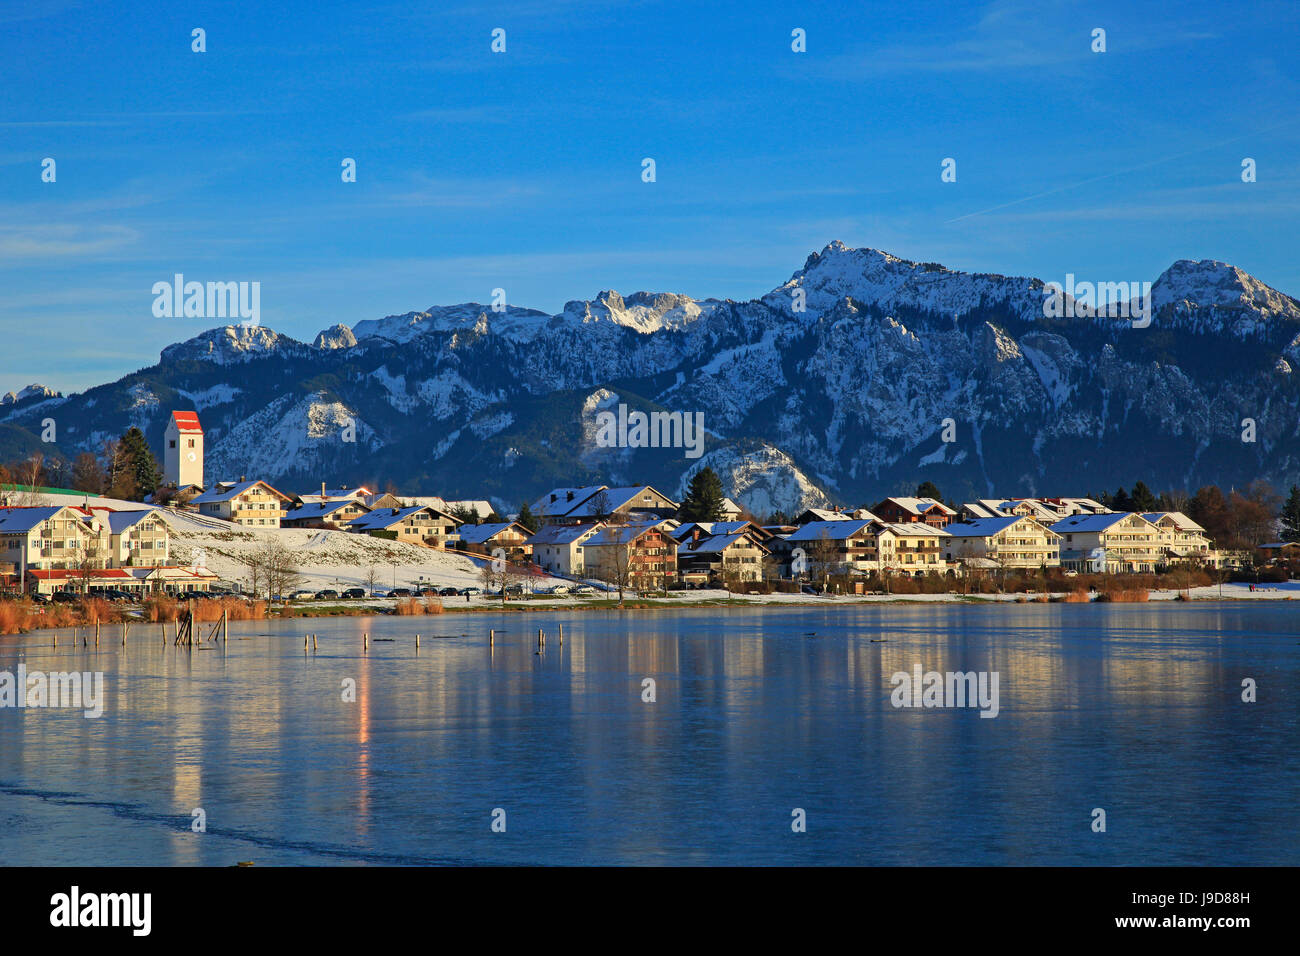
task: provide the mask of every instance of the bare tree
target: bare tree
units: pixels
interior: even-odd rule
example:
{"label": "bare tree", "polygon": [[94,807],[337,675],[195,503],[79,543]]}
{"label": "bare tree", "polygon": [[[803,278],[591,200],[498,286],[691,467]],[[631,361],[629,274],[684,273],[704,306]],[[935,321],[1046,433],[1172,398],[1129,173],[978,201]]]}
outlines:
{"label": "bare tree", "polygon": [[376,568],[372,565],[368,570],[363,580],[366,587],[367,592],[369,596],[373,596],[377,587],[378,575]]}
{"label": "bare tree", "polygon": [[834,541],[830,535],[829,530],[823,528],[809,547],[809,558],[814,574],[822,578],[822,587],[823,593],[829,589],[829,578],[839,563]]}

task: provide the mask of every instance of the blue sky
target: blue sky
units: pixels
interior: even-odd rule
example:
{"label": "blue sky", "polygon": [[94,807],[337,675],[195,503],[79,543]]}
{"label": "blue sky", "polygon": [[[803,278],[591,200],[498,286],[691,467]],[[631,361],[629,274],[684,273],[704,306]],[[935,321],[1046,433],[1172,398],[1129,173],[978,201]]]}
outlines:
{"label": "blue sky", "polygon": [[[261,282],[262,324],[308,341],[324,326],[489,297],[502,286],[512,304],[552,311],[608,288],[750,299],[772,289],[832,238],[973,272],[1151,281],[1176,258],[1225,259],[1285,292],[1300,296],[1295,222],[1300,211],[1300,5],[1293,3],[1074,3],[1022,0],[975,3],[593,3],[547,0],[519,3],[88,3],[35,0],[0,5],[0,392],[38,381],[67,392],[98,384],[157,361],[159,349],[220,322],[153,317],[151,286],[181,271],[189,280]],[[1257,160],[1258,182],[1241,183],[1242,157]],[[342,158],[357,159],[357,183],[340,181]],[[943,158],[957,159],[957,183],[940,182]],[[41,183],[42,158],[56,158],[57,182]],[[192,28],[206,29],[207,53],[191,52]],[[491,30],[506,29],[506,53],[491,53]],[[656,159],[657,182],[641,182],[642,158]],[[793,28],[806,30],[807,53],[791,52]],[[1106,53],[1090,51],[1095,27],[1106,29]]]}

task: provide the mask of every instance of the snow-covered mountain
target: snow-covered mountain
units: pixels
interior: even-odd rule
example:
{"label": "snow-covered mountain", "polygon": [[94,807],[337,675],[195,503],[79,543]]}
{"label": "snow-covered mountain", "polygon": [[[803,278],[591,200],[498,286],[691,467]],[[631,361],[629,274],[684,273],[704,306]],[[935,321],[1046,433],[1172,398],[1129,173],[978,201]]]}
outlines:
{"label": "snow-covered mountain", "polygon": [[[390,479],[407,492],[492,499],[511,508],[555,485],[650,483],[673,495],[703,462],[719,471],[730,495],[760,513],[826,503],[868,504],[930,478],[950,497],[1091,492],[1143,480],[1154,487],[1238,484],[1262,476],[1282,485],[1300,481],[1300,388],[1291,372],[1300,360],[1300,303],[1232,266],[1211,260],[1180,260],[1152,281],[1149,327],[1095,313],[1076,318],[1047,318],[1045,282],[1035,278],[966,273],[832,242],[768,294],[745,302],[666,294],[604,292],[551,314],[525,308],[467,303],[327,328],[309,345],[262,327],[220,327],[164,349],[159,365],[59,402],[60,449],[70,455],[135,422],[158,447],[171,408],[198,408],[208,437],[209,477],[255,473],[293,488]],[[702,413],[706,439],[701,459],[678,447],[603,447],[596,441],[595,414],[622,406],[647,413]],[[39,417],[22,402],[0,405],[0,423],[38,433]]]}

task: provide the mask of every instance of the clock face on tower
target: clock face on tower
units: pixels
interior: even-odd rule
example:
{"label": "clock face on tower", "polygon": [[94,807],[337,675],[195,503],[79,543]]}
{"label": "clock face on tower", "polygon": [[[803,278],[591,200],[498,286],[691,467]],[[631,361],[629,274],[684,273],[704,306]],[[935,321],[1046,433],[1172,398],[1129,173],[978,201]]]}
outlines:
{"label": "clock face on tower", "polygon": [[188,453],[187,457],[190,462],[196,461],[196,453],[192,451]]}

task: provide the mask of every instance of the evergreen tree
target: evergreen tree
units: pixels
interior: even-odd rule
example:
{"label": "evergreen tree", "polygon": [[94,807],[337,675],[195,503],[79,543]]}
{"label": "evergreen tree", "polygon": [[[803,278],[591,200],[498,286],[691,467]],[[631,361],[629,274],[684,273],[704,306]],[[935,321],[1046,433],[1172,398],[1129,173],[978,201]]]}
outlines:
{"label": "evergreen tree", "polygon": [[932,481],[926,480],[917,487],[915,497],[920,498],[931,498],[937,501],[943,501],[941,493],[937,486]]}
{"label": "evergreen tree", "polygon": [[133,489],[132,500],[139,500],[155,491],[161,480],[161,470],[142,432],[137,427],[132,427],[122,436],[120,452],[125,457],[125,469]]}
{"label": "evergreen tree", "polygon": [[1156,510],[1159,504],[1155,496],[1144,482],[1138,481],[1134,486],[1131,498],[1132,510],[1140,512],[1150,512]]}
{"label": "evergreen tree", "polygon": [[1132,500],[1122,485],[1112,497],[1109,506],[1113,511],[1120,512],[1131,512],[1135,510]]}
{"label": "evergreen tree", "polygon": [[1300,488],[1292,485],[1289,496],[1280,513],[1281,531],[1282,540],[1292,542],[1300,542]]}
{"label": "evergreen tree", "polygon": [[528,503],[524,502],[518,511],[517,523],[526,528],[532,533],[536,533],[539,528],[539,523],[537,517],[532,511]]}
{"label": "evergreen tree", "polygon": [[706,466],[695,474],[691,479],[686,496],[682,502],[676,518],[682,522],[710,522],[720,520],[723,512],[724,493],[720,479],[712,469]]}

